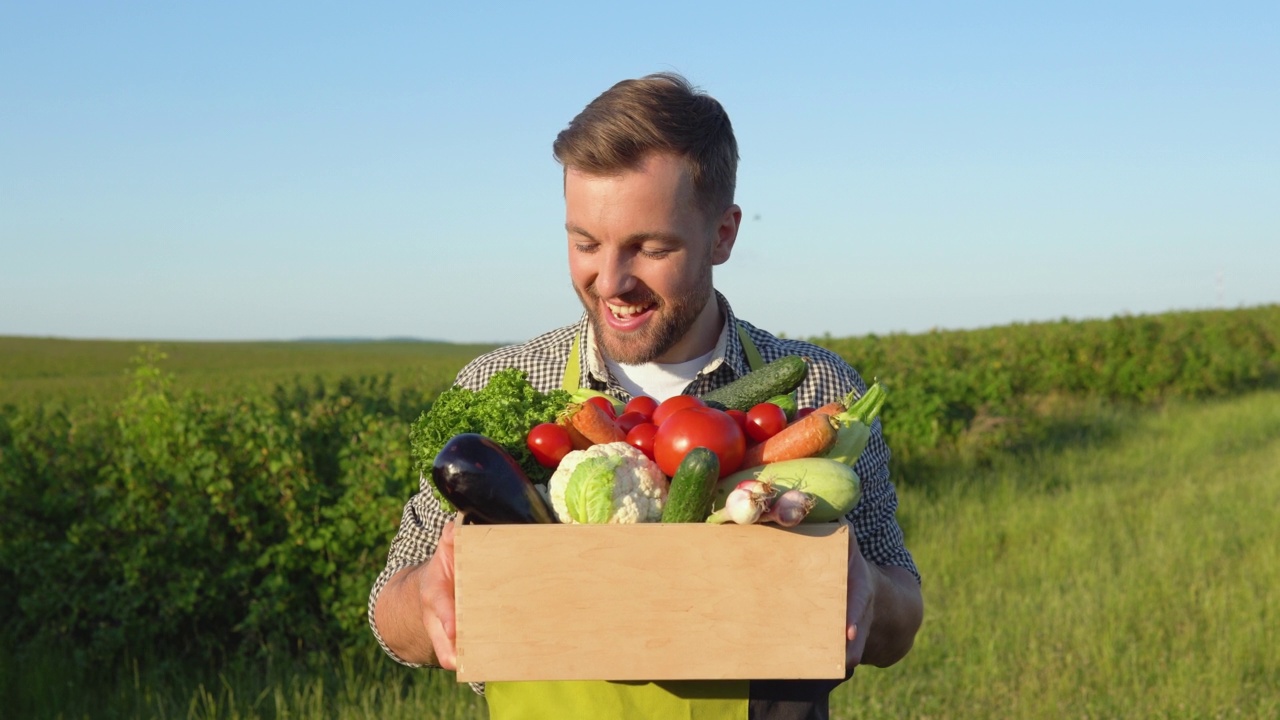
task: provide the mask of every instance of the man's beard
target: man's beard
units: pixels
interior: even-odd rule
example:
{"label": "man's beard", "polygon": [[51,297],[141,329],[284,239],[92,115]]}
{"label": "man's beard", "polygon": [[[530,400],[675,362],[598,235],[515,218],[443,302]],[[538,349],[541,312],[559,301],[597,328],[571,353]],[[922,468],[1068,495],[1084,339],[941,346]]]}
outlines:
{"label": "man's beard", "polygon": [[691,291],[668,302],[650,293],[647,287],[639,288],[623,298],[627,303],[641,305],[654,304],[653,315],[642,329],[624,334],[611,328],[601,314],[608,311],[591,285],[578,293],[591,321],[596,339],[606,356],[621,364],[636,365],[651,362],[671,349],[685,336],[709,301],[712,293],[711,266],[709,262],[704,265]]}

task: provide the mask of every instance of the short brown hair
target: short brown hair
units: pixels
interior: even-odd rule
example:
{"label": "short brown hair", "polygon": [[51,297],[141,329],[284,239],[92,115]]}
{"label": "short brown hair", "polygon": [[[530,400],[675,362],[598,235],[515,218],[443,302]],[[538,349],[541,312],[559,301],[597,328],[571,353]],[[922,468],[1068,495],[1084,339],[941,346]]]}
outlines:
{"label": "short brown hair", "polygon": [[659,73],[617,83],[586,106],[557,137],[553,145],[554,156],[566,169],[571,168],[590,174],[608,175],[635,168],[651,152],[669,152],[684,159],[689,169],[697,202],[709,216],[714,216],[733,202],[738,158],[737,144],[728,115],[718,101],[694,87],[682,76],[672,73]]}

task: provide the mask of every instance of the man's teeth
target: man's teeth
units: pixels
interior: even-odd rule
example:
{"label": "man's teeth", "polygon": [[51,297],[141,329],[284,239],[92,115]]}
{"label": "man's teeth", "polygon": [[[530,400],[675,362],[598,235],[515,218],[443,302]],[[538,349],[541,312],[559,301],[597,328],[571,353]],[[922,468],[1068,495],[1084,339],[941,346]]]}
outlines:
{"label": "man's teeth", "polygon": [[609,304],[608,307],[615,316],[620,318],[624,318],[639,314],[646,310],[648,306],[638,305],[631,305],[621,306]]}

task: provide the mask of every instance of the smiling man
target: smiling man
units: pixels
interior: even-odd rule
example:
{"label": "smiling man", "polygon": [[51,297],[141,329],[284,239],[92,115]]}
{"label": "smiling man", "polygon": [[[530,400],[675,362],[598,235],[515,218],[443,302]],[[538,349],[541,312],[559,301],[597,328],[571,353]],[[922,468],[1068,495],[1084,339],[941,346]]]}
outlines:
{"label": "smiling man", "polygon": [[[563,169],[570,278],[586,312],[578,322],[479,357],[460,372],[457,384],[478,390],[499,370],[521,368],[538,390],[589,387],[625,399],[642,394],[661,400],[679,394],[705,394],[766,363],[791,354],[805,357],[811,370],[796,394],[800,406],[816,407],[866,389],[860,375],[835,353],[801,341],[779,339],[736,317],[724,296],[714,290],[713,268],[730,259],[742,216],[733,199],[738,153],[730,121],[719,103],[675,75],[661,74],[619,83],[588,105],[556,139],[553,150]],[[888,471],[889,453],[876,420],[867,448],[855,467],[863,483],[863,497],[847,519],[851,523],[846,655],[849,664],[892,665],[909,651],[924,614],[918,574],[896,519],[897,498]],[[370,594],[370,625],[385,650],[400,663],[455,668],[452,525],[423,478],[420,492],[410,499],[384,569]],[[504,700],[490,702],[492,717],[600,717],[602,707],[643,716],[647,686],[605,683],[541,683],[536,690],[504,691]],[[827,718],[829,693],[837,683],[816,681],[752,681],[740,708],[748,718]]]}

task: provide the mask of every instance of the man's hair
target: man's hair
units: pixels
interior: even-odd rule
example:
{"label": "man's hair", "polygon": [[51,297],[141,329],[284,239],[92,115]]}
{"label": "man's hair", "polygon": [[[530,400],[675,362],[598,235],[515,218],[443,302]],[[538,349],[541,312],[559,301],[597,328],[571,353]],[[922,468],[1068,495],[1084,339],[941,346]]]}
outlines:
{"label": "man's hair", "polygon": [[672,73],[659,73],[617,83],[586,106],[557,137],[553,145],[554,157],[567,169],[572,168],[591,175],[611,175],[636,168],[647,155],[654,152],[671,152],[685,161],[692,179],[696,203],[712,219],[733,202],[738,158],[737,145],[728,115],[718,101],[694,87],[682,76]]}

